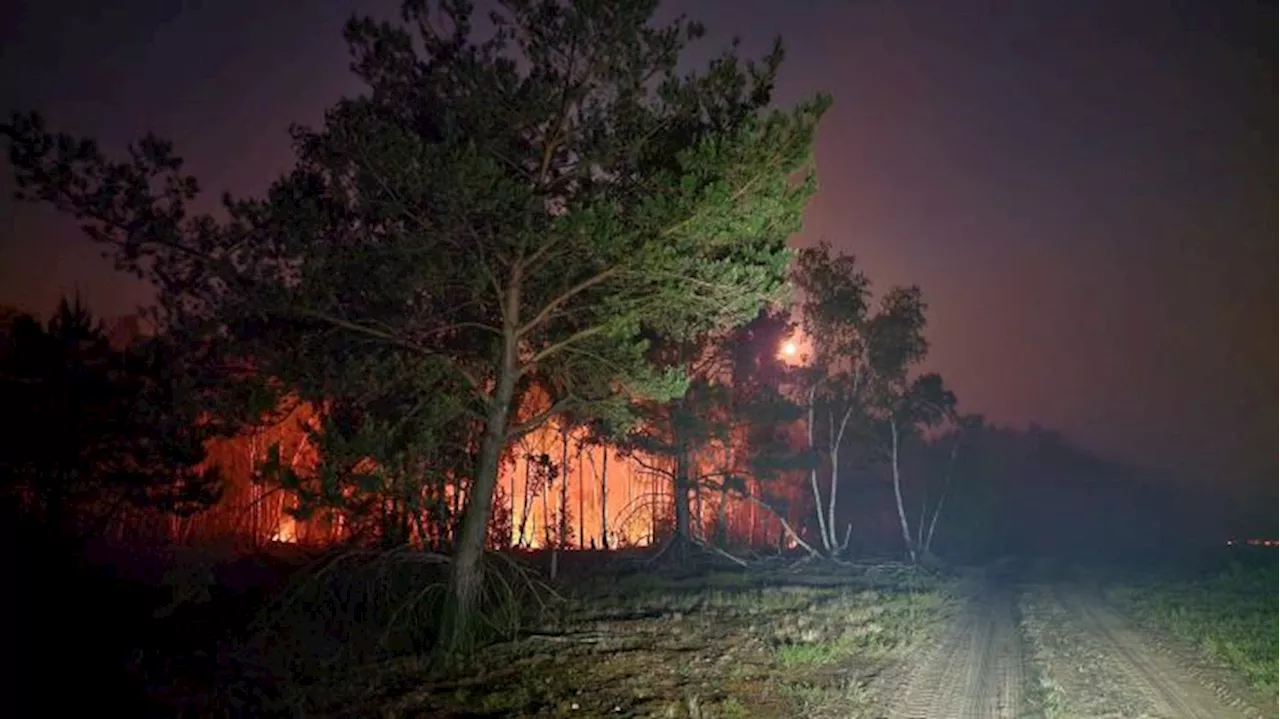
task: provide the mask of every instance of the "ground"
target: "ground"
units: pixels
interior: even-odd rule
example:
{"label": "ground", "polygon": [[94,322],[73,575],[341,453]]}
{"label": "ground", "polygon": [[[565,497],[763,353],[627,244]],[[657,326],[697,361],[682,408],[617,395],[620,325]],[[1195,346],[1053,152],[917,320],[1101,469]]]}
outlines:
{"label": "ground", "polygon": [[923,648],[903,668],[904,679],[890,692],[885,692],[883,704],[889,717],[897,719],[914,719],[926,717],[984,718],[1027,716],[1026,683],[1031,673],[1015,620],[1015,591],[1005,580],[992,576],[973,582],[974,592],[962,600],[938,640]]}
{"label": "ground", "polygon": [[1045,714],[1050,717],[1221,719],[1276,716],[1274,695],[1268,708],[1265,698],[1249,691],[1225,673],[1208,669],[1193,648],[1157,631],[1146,629],[1125,615],[1099,591],[1074,583],[1057,583],[1029,588],[1021,598],[1025,633],[1035,655]]}
{"label": "ground", "polygon": [[899,565],[793,567],[783,564],[762,569],[690,572],[677,569],[641,570],[580,580],[542,626],[518,639],[489,646],[468,666],[448,676],[430,675],[420,660],[398,660],[367,667],[357,696],[314,693],[308,701],[326,701],[314,710],[342,715],[345,706],[376,707],[378,715],[391,717],[562,716],[601,717],[842,717],[868,715],[875,707],[877,681],[916,648],[934,642],[955,600],[956,581]]}
{"label": "ground", "polygon": [[[361,554],[314,567],[258,610],[253,637],[185,653],[174,648],[138,650],[131,674],[142,677],[155,703],[152,714],[215,716],[548,717],[859,717],[890,719],[1276,717],[1275,583],[1249,569],[1206,581],[1143,581],[1066,566],[1003,562],[973,568],[919,569],[892,562],[818,563],[776,558],[745,568],[730,564],[654,567],[632,558],[600,554],[590,561],[562,560],[554,587],[535,573],[545,558],[524,557],[524,568],[499,580],[527,624],[516,632],[515,615],[489,614],[496,632],[508,636],[483,648],[470,663],[448,672],[432,671],[419,651],[430,618],[415,617],[411,605],[429,604],[442,569],[439,560],[403,552],[394,556]],[[232,576],[225,572],[169,572],[151,619],[168,627],[165,636],[189,631],[203,607],[260,596],[250,592],[190,592],[173,584]],[[519,582],[529,582],[548,591],[520,593]]]}

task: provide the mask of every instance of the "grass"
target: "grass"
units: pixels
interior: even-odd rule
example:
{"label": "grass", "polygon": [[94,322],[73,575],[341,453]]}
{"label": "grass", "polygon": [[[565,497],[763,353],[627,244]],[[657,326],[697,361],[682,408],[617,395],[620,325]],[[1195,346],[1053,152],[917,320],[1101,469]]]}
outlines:
{"label": "grass", "polygon": [[1200,648],[1207,658],[1228,668],[1259,693],[1272,697],[1277,695],[1278,664],[1276,638],[1280,630],[1276,589],[1278,577],[1277,564],[1273,561],[1263,565],[1248,567],[1237,562],[1220,572],[1203,579],[1191,581],[1152,580],[1114,585],[1108,591],[1109,596],[1142,620],[1172,633]]}
{"label": "grass", "polygon": [[1019,616],[1022,633],[1027,642],[1033,661],[1033,675],[1029,683],[1027,694],[1028,701],[1047,719],[1064,719],[1078,715],[1068,701],[1068,694],[1053,671],[1058,658],[1064,655],[1066,649],[1053,630],[1056,626],[1065,624],[1068,620],[1054,601],[1046,586],[1031,585],[1024,588],[1019,601]]}
{"label": "grass", "polygon": [[547,620],[515,639],[489,646],[456,674],[427,676],[414,665],[386,662],[366,673],[361,703],[385,715],[476,716],[604,716],[620,714],[708,719],[715,717],[865,716],[873,700],[869,679],[929,636],[949,601],[946,581],[916,572],[876,573],[854,568],[827,566],[796,571],[772,569],[656,572],[649,570],[579,576],[561,590],[566,599]]}

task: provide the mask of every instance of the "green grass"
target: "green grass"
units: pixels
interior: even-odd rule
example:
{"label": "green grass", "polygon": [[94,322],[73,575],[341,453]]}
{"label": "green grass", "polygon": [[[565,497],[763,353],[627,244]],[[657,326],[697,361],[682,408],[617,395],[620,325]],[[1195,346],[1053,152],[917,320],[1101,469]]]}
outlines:
{"label": "green grass", "polygon": [[1212,660],[1228,667],[1259,692],[1274,697],[1277,693],[1278,660],[1276,639],[1280,629],[1277,594],[1278,566],[1273,563],[1264,566],[1248,567],[1236,563],[1219,574],[1197,581],[1154,581],[1133,583],[1112,587],[1109,595],[1140,618],[1173,633],[1197,646]]}
{"label": "green grass", "polygon": [[823,642],[811,644],[791,644],[780,646],[777,653],[779,662],[783,667],[790,668],[805,666],[818,666],[836,662],[844,656],[845,652],[841,644],[830,642]]}

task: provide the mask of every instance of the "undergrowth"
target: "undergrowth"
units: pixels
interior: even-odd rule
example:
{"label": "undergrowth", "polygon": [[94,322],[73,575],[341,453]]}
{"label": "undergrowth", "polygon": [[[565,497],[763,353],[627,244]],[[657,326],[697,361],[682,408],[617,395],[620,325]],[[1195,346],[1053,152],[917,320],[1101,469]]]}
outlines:
{"label": "undergrowth", "polygon": [[[241,688],[258,694],[245,705],[268,703],[297,712],[354,699],[331,695],[337,686],[358,694],[360,688],[342,680],[352,669],[402,657],[423,657],[433,648],[447,591],[449,557],[410,549],[385,551],[350,550],[326,555],[301,572],[271,598],[233,642],[228,652],[241,670]],[[500,553],[485,554],[481,593],[475,609],[477,644],[514,639],[521,630],[543,620],[560,595],[517,560]],[[254,677],[289,677],[288,683],[272,682],[272,696],[264,697]]]}
{"label": "undergrowth", "polygon": [[163,703],[189,716],[547,716],[659,715],[677,717],[843,717],[863,715],[875,700],[872,682],[886,666],[901,660],[933,632],[950,604],[954,582],[936,572],[898,565],[842,565],[766,562],[750,567],[689,563],[660,570],[601,557],[564,575],[557,584],[546,580],[519,559],[497,553],[485,556],[476,653],[462,664],[443,668],[430,661],[448,583],[449,557],[405,549],[390,551],[334,551],[293,572],[258,605],[258,611],[211,654],[186,668],[170,665],[157,678],[176,693]]}

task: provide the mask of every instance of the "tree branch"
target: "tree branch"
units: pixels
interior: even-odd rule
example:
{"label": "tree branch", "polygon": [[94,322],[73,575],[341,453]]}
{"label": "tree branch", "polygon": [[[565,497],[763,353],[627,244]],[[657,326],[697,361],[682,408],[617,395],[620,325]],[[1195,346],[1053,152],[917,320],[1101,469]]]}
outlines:
{"label": "tree branch", "polygon": [[410,342],[391,333],[318,311],[307,309],[298,309],[290,311],[293,315],[326,323],[338,328],[384,341],[392,345],[426,356],[442,358],[466,380],[470,386],[487,399],[483,386],[475,376],[447,355],[433,351],[416,343]]}
{"label": "tree branch", "polygon": [[522,439],[526,435],[546,423],[551,417],[564,412],[578,400],[570,394],[552,403],[550,407],[527,420],[512,427],[509,431],[509,437],[514,440]]}
{"label": "tree branch", "polygon": [[578,283],[562,294],[552,300],[533,318],[517,330],[517,336],[522,337],[552,317],[555,311],[577,295],[603,282],[616,274],[616,268],[610,268]]}
{"label": "tree branch", "polygon": [[675,474],[672,470],[659,467],[644,460],[639,453],[634,452],[629,455],[629,459],[637,464],[642,468],[659,475],[665,478],[674,480]]}
{"label": "tree branch", "polygon": [[576,343],[588,338],[599,334],[605,330],[604,325],[596,325],[582,330],[559,342],[554,343],[536,353],[520,370],[521,375],[530,370],[540,362]]}

